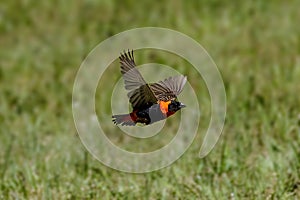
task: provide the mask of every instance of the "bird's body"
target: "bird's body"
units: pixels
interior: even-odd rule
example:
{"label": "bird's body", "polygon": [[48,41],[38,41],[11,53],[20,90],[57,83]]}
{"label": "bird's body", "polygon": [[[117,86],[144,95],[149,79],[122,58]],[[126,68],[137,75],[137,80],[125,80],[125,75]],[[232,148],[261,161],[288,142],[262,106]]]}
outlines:
{"label": "bird's body", "polygon": [[171,104],[175,104],[175,102],[168,101],[166,102],[162,101],[158,103],[160,104],[154,104],[146,109],[140,110],[137,109],[132,112],[128,114],[120,115],[115,115],[115,122],[116,124],[129,125],[134,125],[137,123],[141,123],[147,125],[165,119],[170,116],[174,114],[176,111],[172,111],[168,109],[169,105]]}
{"label": "bird's body", "polygon": [[125,89],[129,90],[128,96],[134,110],[130,114],[113,115],[113,122],[118,125],[133,126],[139,123],[147,125],[167,118],[172,115],[185,106],[185,105],[177,101],[177,95],[181,92],[186,81],[186,77],[182,76],[175,76],[156,83],[147,84],[141,75],[136,68],[132,50],[132,52],[125,53],[120,56],[121,70],[125,83]]}

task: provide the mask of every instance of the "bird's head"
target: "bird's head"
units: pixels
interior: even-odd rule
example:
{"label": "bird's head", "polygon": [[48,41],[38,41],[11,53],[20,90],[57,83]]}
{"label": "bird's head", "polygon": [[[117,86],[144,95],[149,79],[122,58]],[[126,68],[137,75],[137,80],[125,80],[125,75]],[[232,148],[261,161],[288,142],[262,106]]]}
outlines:
{"label": "bird's head", "polygon": [[175,112],[181,109],[182,108],[186,107],[187,106],[182,103],[174,100],[172,100],[170,104],[168,106],[168,111],[171,112]]}

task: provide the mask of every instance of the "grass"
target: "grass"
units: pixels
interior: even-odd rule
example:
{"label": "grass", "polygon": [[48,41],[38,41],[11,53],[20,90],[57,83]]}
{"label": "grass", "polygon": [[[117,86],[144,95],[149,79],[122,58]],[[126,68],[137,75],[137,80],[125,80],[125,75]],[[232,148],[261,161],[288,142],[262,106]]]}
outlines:
{"label": "grass", "polygon": [[[151,1],[145,2],[126,1],[122,2],[106,1],[26,1],[4,1],[0,3],[0,127],[0,199],[175,199],[300,199],[300,115],[299,98],[300,84],[300,27],[296,25],[300,19],[299,8],[300,2],[295,0],[287,2],[277,1],[242,1],[235,3],[228,1],[180,1],[155,3]],[[73,82],[80,63],[89,52],[101,41],[112,35],[128,29],[142,26],[159,26],[177,30],[190,36],[202,44],[210,54],[218,66],[225,82],[227,97],[227,117],[222,137],[212,152],[203,159],[197,158],[199,149],[199,140],[209,121],[209,98],[205,91],[199,95],[200,105],[204,108],[197,138],[187,152],[171,166],[152,173],[138,175],[118,172],[104,166],[92,158],[86,151],[77,136],[72,117],[71,104]],[[141,52],[139,60],[145,63],[152,61],[148,55]],[[187,71],[190,81],[195,84],[198,78],[191,71]],[[169,61],[162,56],[158,61],[172,66],[177,64]],[[118,140],[120,146],[126,146],[126,140]],[[119,73],[117,68],[113,72]]]}

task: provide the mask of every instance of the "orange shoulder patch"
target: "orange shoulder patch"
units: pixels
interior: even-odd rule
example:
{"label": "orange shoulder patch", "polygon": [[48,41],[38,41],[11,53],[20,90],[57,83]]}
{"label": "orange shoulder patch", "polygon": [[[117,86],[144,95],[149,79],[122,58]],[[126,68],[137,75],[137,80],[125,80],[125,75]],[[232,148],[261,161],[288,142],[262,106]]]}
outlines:
{"label": "orange shoulder patch", "polygon": [[162,101],[159,102],[160,106],[160,111],[161,109],[162,113],[167,114],[168,110],[168,105],[172,102],[170,101],[166,101],[168,102]]}

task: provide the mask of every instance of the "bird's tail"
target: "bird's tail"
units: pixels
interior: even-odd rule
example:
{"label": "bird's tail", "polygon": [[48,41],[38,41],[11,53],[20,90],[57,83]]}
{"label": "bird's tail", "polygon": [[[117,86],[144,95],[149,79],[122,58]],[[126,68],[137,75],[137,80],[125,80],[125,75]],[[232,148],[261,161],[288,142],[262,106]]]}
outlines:
{"label": "bird's tail", "polygon": [[119,124],[123,126],[134,126],[136,124],[132,119],[130,115],[131,114],[122,114],[120,115],[113,115],[112,117],[113,119],[111,120],[115,123],[113,124],[119,125]]}

